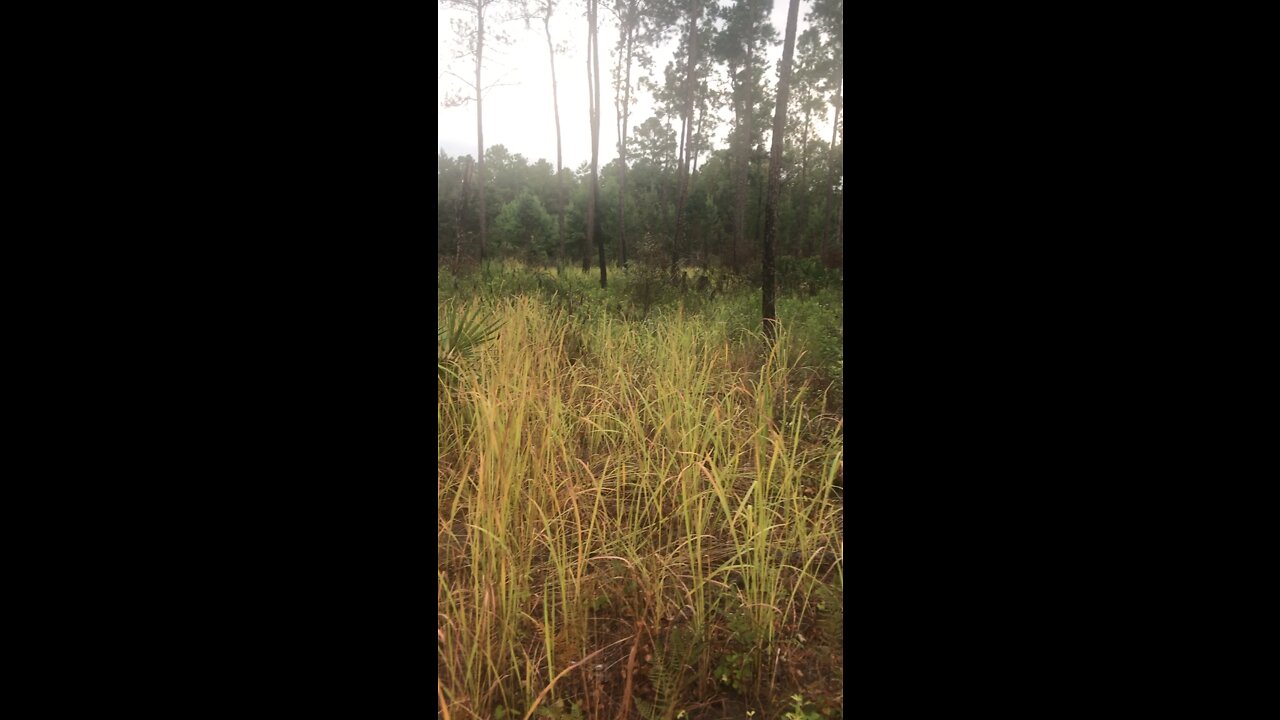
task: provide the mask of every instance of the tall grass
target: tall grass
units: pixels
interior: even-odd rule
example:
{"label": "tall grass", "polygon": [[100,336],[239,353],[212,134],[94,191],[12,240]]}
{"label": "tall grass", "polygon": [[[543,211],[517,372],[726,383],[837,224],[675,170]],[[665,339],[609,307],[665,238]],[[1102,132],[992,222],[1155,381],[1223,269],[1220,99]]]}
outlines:
{"label": "tall grass", "polygon": [[772,351],[712,313],[693,315],[663,307],[644,322],[626,322],[606,312],[577,312],[535,296],[448,299],[447,313],[479,312],[503,323],[495,340],[475,350],[464,371],[441,389],[437,415],[440,468],[438,476],[438,690],[442,705],[454,718],[676,716],[711,712],[717,697],[729,695],[768,714],[784,686],[794,686],[781,660],[804,644],[802,628],[813,626],[820,596],[827,613],[841,613],[843,585],[841,420],[821,414],[825,399],[793,380],[800,350],[785,327]]}

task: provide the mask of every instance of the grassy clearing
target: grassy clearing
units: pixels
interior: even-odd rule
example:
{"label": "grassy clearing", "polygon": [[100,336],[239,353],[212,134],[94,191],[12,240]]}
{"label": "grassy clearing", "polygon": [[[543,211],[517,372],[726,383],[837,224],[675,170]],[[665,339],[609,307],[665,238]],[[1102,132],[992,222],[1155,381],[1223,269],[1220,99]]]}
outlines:
{"label": "grassy clearing", "polygon": [[[758,333],[738,321],[748,290],[730,287],[708,301],[661,303],[612,270],[610,291],[589,287],[590,276],[573,269],[558,279],[519,269],[477,286],[442,276],[441,319],[477,312],[502,323],[495,339],[478,347],[454,372],[441,373],[438,407],[438,698],[444,718],[707,718],[796,716],[842,717],[843,523],[842,419],[830,409],[832,388],[805,379],[806,345],[788,325],[785,297],[781,341],[767,354]],[[643,319],[626,316],[648,298]]]}

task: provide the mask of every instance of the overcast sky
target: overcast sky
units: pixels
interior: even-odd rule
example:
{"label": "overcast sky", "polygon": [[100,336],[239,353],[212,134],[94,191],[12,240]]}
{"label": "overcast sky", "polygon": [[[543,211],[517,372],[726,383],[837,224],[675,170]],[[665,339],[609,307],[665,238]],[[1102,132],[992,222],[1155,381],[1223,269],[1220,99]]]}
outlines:
{"label": "overcast sky", "polygon": [[[550,61],[543,24],[534,20],[527,30],[522,20],[498,24],[496,28],[509,34],[513,42],[506,46],[486,40],[483,84],[510,83],[487,91],[484,106],[484,136],[486,148],[499,144],[533,162],[542,157],[555,166],[555,120],[551,97]],[[586,80],[586,45],[587,25],[580,3],[558,5],[551,23],[552,41],[569,45],[564,53],[556,55],[556,64],[564,165],[571,170],[590,160],[591,145]],[[465,78],[474,79],[474,66],[471,57],[454,58],[461,48],[448,20],[465,16],[438,3],[438,108],[439,129],[437,147],[452,156],[477,153],[475,103],[449,108],[440,103],[450,91],[471,92],[449,70]],[[611,82],[613,60],[609,53],[617,42],[616,20],[601,3],[599,30],[602,104],[600,126],[600,166],[615,158],[617,138]],[[768,52],[772,68],[781,57],[787,10],[786,0],[775,0],[771,19],[780,42]],[[651,97],[633,87],[633,105],[629,125],[634,128],[653,115]],[[660,74],[674,52],[674,39],[657,53],[653,71]],[[725,107],[719,112],[723,120],[715,145],[723,148],[731,112]],[[797,36],[809,25],[804,21],[812,2],[800,0]],[[502,12],[502,3],[494,3],[486,17],[486,35],[495,27],[489,17]],[[643,71],[633,67],[633,84]],[[829,129],[832,118],[830,113],[822,123]],[[771,84],[776,84],[776,71],[771,71]]]}

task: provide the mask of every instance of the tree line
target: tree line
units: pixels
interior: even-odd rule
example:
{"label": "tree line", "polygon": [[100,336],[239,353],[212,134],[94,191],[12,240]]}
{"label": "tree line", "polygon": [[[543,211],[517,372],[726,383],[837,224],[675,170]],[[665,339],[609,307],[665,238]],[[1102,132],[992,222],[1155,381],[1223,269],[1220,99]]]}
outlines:
{"label": "tree line", "polygon": [[[456,76],[470,91],[450,102],[475,102],[477,154],[451,158],[441,150],[438,160],[438,250],[441,258],[517,257],[536,264],[598,263],[602,287],[607,284],[606,257],[625,266],[633,259],[676,267],[679,263],[718,264],[738,270],[759,264],[765,292],[764,317],[772,317],[772,269],[776,255],[815,256],[839,264],[843,245],[843,0],[813,0],[804,31],[797,36],[799,0],[790,0],[783,38],[769,21],[772,0],[605,0],[580,0],[575,8],[550,0],[441,0],[466,12],[467,20],[454,23],[459,55],[471,59],[475,78]],[[546,110],[556,118],[556,165],[511,154],[502,145],[483,145],[484,55],[485,42],[502,41],[493,21],[538,21],[546,41],[552,78]],[[588,84],[592,159],[575,169],[562,168],[559,84],[584,80]],[[582,74],[557,66],[557,48],[550,21],[556,11],[580,13],[587,45],[587,67]],[[603,22],[615,23],[619,35],[607,73],[619,143],[602,168],[599,130],[604,102],[598,31]],[[653,99],[654,115],[636,123],[630,113],[641,92]],[[657,50],[674,46],[673,59],[658,73],[654,67]],[[784,54],[775,71],[767,63],[768,51],[782,41]],[[713,138],[723,129],[728,143],[718,147]],[[818,127],[832,108],[831,127]]]}

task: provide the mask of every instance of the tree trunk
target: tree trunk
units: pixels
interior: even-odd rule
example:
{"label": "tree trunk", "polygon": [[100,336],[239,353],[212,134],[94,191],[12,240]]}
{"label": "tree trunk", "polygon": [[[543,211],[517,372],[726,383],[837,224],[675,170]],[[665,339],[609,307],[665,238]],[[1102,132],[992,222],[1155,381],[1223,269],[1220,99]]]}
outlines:
{"label": "tree trunk", "polygon": [[601,288],[607,288],[607,274],[599,198],[599,170],[598,166],[601,105],[599,52],[598,45],[598,0],[590,0],[591,13],[590,42],[594,65],[594,92],[591,105],[592,114],[591,123],[592,148],[591,185],[591,202],[594,225],[593,230],[598,250]]}
{"label": "tree trunk", "polygon": [[678,246],[679,232],[682,226],[681,220],[682,182],[684,172],[686,147],[685,142],[687,135],[687,119],[682,118],[679,135],[678,154],[674,169],[674,195],[673,202],[676,206],[675,224],[671,229],[671,243],[670,270],[674,274],[678,261]]}
{"label": "tree trunk", "polygon": [[[737,247],[745,241],[746,157],[742,150],[742,127],[736,127],[735,132],[739,139],[738,147],[732,149],[732,156],[730,166],[731,182],[734,188],[733,228],[730,237],[730,266],[736,273],[738,269]],[[735,124],[741,125],[741,121]]]}
{"label": "tree trunk", "polygon": [[[594,239],[595,213],[590,187],[588,187],[587,198],[586,225],[581,250],[582,268],[584,273],[588,273],[590,269],[590,245]],[[591,15],[590,4],[588,4],[587,9],[588,30],[586,59],[589,108],[589,128],[590,126],[590,118],[594,113],[592,107],[593,101],[592,96],[593,89],[592,76],[593,72],[592,65],[591,48],[592,42],[591,27],[593,20]]]}
{"label": "tree trunk", "polygon": [[752,120],[754,113],[753,91],[754,87],[753,55],[749,45],[746,54],[745,81],[745,95],[742,99],[742,109],[739,121],[739,138],[737,150],[737,174],[735,186],[735,218],[733,255],[735,272],[738,268],[736,250],[738,246],[746,247],[747,227],[747,203],[749,187],[749,167],[752,136]]}
{"label": "tree trunk", "polygon": [[696,175],[701,146],[700,145],[703,138],[703,132],[705,127],[706,105],[704,102],[699,108],[697,124],[695,126],[696,130],[691,133],[692,157],[692,163],[691,176]]}
{"label": "tree trunk", "polygon": [[[671,183],[667,178],[663,177],[666,173],[662,172],[659,176],[655,187],[662,215],[664,231],[674,234],[674,225],[671,215],[671,206],[673,203],[671,196]],[[667,168],[661,168],[662,171]]]}
{"label": "tree trunk", "polygon": [[692,4],[689,20],[689,44],[686,77],[686,92],[682,131],[682,148],[675,232],[673,238],[672,270],[675,270],[678,259],[679,245],[685,225],[684,217],[689,181],[688,173],[689,167],[689,159],[687,151],[693,125],[693,107],[698,36],[697,25],[701,10],[698,0],[691,0]]}
{"label": "tree trunk", "polygon": [[740,245],[745,246],[746,234],[746,205],[748,188],[749,162],[749,143],[748,126],[744,124],[738,129],[739,140],[735,155],[735,196],[733,246],[733,269],[737,270],[736,248]]}
{"label": "tree trunk", "polygon": [[762,268],[762,312],[765,338],[771,345],[776,338],[777,330],[776,326],[775,291],[774,245],[781,176],[781,164],[785,127],[785,121],[798,14],[799,0],[790,0],[788,12],[781,72],[779,80],[777,104],[774,119],[766,204]]}
{"label": "tree trunk", "polygon": [[837,104],[836,102],[829,162],[830,166],[827,192],[824,228],[824,244],[830,246],[829,236],[831,224],[831,206],[834,194],[834,186],[836,178],[836,145],[837,131],[841,126],[840,122],[843,102],[842,95],[843,77],[840,82],[837,94]]}
{"label": "tree trunk", "polygon": [[[692,162],[689,182],[692,183],[692,177],[696,176],[700,152],[700,147],[703,137],[703,131],[705,126],[706,104],[702,103],[699,108],[698,119],[695,132],[691,132],[691,144]],[[706,239],[704,229],[700,225],[695,229],[691,221],[689,229],[690,240],[687,244],[691,256],[693,252],[693,241],[701,234],[703,241],[703,264],[706,265]]]}
{"label": "tree trunk", "polygon": [[811,191],[807,169],[808,153],[811,130],[811,107],[808,102],[808,98],[804,98],[806,106],[802,140],[802,158],[800,182],[800,201],[797,205],[798,226],[799,234],[794,244],[793,251],[798,258],[811,251],[812,243],[809,236],[808,225]]}
{"label": "tree trunk", "polygon": [[463,177],[461,193],[455,212],[456,228],[456,241],[454,270],[456,274],[460,264],[461,249],[463,234],[463,217],[465,212],[471,173],[471,163],[463,158]]}
{"label": "tree trunk", "polygon": [[843,250],[843,196],[842,201],[838,207],[838,221],[837,238],[842,254]]}
{"label": "tree trunk", "polygon": [[475,73],[476,77],[475,89],[477,112],[477,142],[478,146],[477,171],[479,221],[479,239],[480,255],[482,262],[486,260],[486,218],[483,129],[482,116],[482,87],[481,76],[484,36],[484,3],[478,1],[476,5],[477,15],[477,44]]}
{"label": "tree trunk", "polygon": [[766,171],[764,165],[765,157],[762,142],[756,150],[757,171],[756,175],[757,195],[757,208],[755,230],[755,241],[762,245],[764,237],[764,217],[766,206],[765,200],[766,180]]}
{"label": "tree trunk", "polygon": [[[843,253],[843,209],[844,205],[843,198],[843,182],[842,185],[841,202],[839,206],[837,238],[841,252],[841,256]],[[841,148],[843,145],[843,121],[840,125],[840,138]]]}
{"label": "tree trunk", "polygon": [[555,52],[549,27],[552,6],[548,3],[544,20],[544,27],[549,51],[553,92],[553,103],[556,131],[557,155],[556,173],[557,181],[557,190],[560,202],[558,222],[558,270],[563,270],[565,249],[564,240],[565,209],[566,203],[564,188],[562,162],[562,146],[561,129],[558,108],[558,92],[554,60]]}
{"label": "tree trunk", "polygon": [[633,29],[634,19],[629,16],[626,22],[626,64],[624,98],[622,108],[619,132],[620,179],[619,183],[618,234],[620,249],[621,265],[626,269],[627,263],[625,233],[624,205],[627,169],[626,150],[626,130],[629,119],[630,83],[632,57]]}

